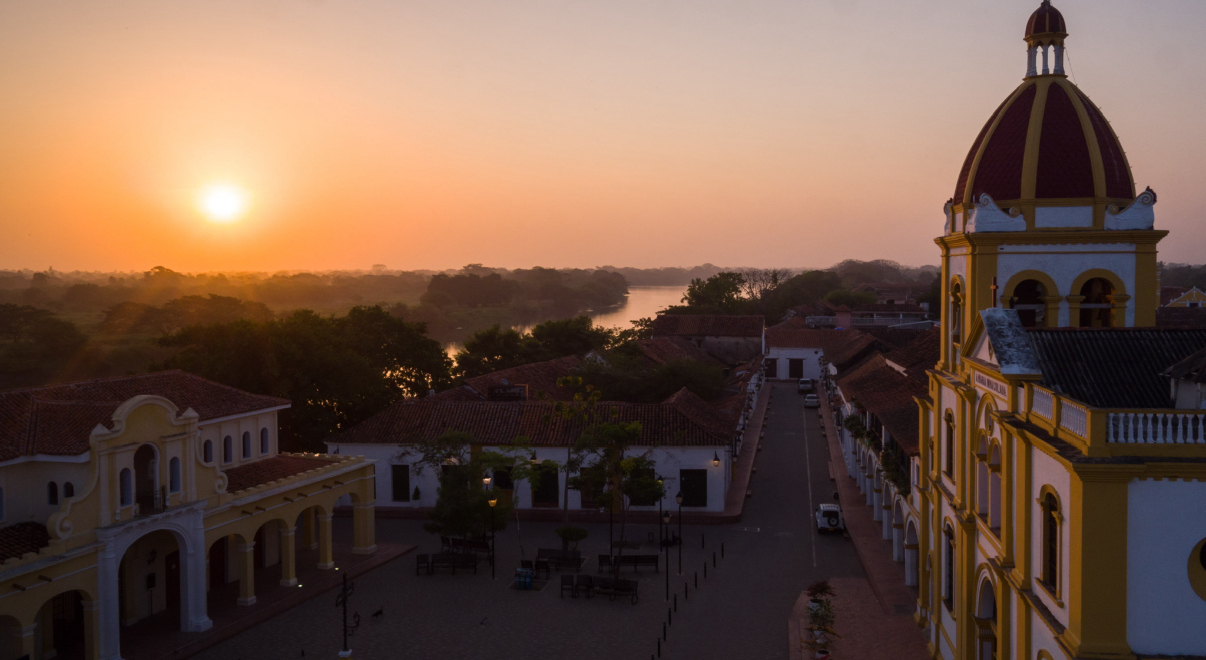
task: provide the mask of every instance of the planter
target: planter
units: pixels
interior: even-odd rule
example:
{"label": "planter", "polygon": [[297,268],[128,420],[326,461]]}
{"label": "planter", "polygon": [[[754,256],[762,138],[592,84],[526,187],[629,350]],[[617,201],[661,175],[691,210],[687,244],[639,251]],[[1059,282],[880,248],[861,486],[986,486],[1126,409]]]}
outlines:
{"label": "planter", "polygon": [[813,598],[809,602],[809,607],[811,610],[815,610],[819,608],[822,604],[822,600]]}
{"label": "planter", "polygon": [[815,654],[815,658],[818,660],[826,660],[832,657],[829,651],[825,649],[818,649]]}

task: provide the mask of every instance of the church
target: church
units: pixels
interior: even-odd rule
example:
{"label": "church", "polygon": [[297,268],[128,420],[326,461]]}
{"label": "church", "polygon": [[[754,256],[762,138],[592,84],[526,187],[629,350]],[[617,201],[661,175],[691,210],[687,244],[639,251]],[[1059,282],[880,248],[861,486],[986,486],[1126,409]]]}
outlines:
{"label": "church", "polygon": [[920,405],[920,457],[912,478],[919,500],[914,574],[920,574],[916,620],[924,630],[934,656],[950,660],[1199,657],[1206,653],[1206,409],[1203,397],[1206,330],[1154,328],[1160,299],[1156,246],[1168,233],[1154,227],[1156,194],[1151,188],[1137,192],[1124,148],[1103,113],[1065,74],[1067,26],[1061,13],[1045,0],[1026,22],[1024,79],[990,115],[966,156],[945,212],[944,233],[936,239],[942,258],[941,354]]}

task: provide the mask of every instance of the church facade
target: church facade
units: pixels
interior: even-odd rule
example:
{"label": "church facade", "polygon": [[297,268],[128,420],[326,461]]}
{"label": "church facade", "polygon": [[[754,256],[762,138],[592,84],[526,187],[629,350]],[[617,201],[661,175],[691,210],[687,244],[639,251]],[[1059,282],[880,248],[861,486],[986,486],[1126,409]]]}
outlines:
{"label": "church facade", "polygon": [[997,108],[972,144],[945,210],[945,233],[936,239],[942,255],[942,349],[939,364],[929,372],[928,396],[920,397],[920,468],[914,477],[920,503],[918,624],[926,630],[934,656],[949,659],[1047,659],[1201,656],[1206,650],[1206,414],[1200,394],[1205,330],[1153,328],[1159,300],[1157,245],[1167,232],[1154,228],[1154,191],[1137,192],[1124,150],[1105,116],[1064,73],[1064,43],[1068,33],[1063,16],[1045,0],[1026,25],[1026,71],[1022,82]]}

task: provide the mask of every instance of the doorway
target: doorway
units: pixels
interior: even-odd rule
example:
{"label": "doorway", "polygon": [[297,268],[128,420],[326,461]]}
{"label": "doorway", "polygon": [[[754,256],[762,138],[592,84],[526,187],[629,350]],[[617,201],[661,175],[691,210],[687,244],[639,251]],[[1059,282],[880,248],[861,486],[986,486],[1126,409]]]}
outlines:
{"label": "doorway", "polygon": [[165,586],[166,606],[169,611],[178,612],[180,608],[180,555],[178,550],[168,553],[165,557]]}

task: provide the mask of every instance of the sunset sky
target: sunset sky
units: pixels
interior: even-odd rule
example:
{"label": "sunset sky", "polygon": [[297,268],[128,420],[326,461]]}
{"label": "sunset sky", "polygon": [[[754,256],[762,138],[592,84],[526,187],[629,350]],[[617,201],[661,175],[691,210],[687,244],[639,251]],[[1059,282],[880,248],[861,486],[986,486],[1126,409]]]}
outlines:
{"label": "sunset sky", "polygon": [[[962,161],[982,123],[1024,74],[1023,26],[1039,0],[343,0],[109,0],[101,2],[4,1],[0,10],[0,268],[129,270],[161,265],[183,271],[367,268],[377,262],[396,269],[449,268],[473,262],[505,267],[686,265],[827,266],[843,258],[887,258],[914,265],[938,262],[936,237]],[[1206,121],[1205,1],[1057,0],[1069,25],[1070,76],[1102,108],[1126,148],[1138,186],[1158,191],[1157,227],[1173,232],[1160,246],[1165,262],[1206,262]],[[208,208],[240,217],[215,223]]]}

